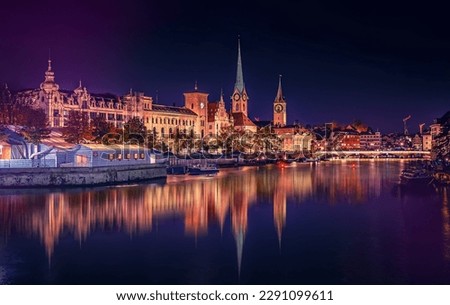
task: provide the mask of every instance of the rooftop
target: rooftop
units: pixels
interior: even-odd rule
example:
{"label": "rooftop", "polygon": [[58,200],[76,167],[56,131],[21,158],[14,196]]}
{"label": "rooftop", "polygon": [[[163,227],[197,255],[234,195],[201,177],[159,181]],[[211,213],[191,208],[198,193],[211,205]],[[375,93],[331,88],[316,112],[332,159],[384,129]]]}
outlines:
{"label": "rooftop", "polygon": [[158,112],[175,113],[179,113],[189,115],[194,115],[196,116],[197,114],[189,109],[188,109],[184,107],[169,106],[158,104],[153,104],[152,107],[152,111]]}

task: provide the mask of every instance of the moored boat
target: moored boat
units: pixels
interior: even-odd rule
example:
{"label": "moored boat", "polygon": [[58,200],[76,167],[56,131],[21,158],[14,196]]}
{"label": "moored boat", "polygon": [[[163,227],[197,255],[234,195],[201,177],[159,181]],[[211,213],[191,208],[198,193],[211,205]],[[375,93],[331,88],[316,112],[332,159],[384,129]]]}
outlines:
{"label": "moored boat", "polygon": [[206,165],[193,166],[188,168],[188,174],[191,175],[205,175],[209,176],[217,174],[219,171],[219,169],[214,165],[210,164],[205,166]]}
{"label": "moored boat", "polygon": [[401,183],[408,185],[427,185],[433,181],[433,177],[431,173],[430,173],[424,169],[418,168],[413,168],[409,169],[404,169],[400,175],[400,179]]}

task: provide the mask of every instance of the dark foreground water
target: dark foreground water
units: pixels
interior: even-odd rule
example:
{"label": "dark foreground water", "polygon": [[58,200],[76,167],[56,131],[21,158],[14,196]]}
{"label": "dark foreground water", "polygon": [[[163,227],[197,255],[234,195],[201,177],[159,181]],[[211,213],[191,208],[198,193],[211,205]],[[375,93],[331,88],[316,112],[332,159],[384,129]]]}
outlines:
{"label": "dark foreground water", "polygon": [[223,170],[217,177],[169,177],[167,182],[131,186],[61,190],[0,191],[0,283],[25,284],[281,284],[369,284],[450,283],[450,209],[448,201],[448,188],[404,188],[398,186],[398,174],[406,164],[401,162],[367,162],[324,163],[317,166],[305,164],[287,168],[269,167]]}

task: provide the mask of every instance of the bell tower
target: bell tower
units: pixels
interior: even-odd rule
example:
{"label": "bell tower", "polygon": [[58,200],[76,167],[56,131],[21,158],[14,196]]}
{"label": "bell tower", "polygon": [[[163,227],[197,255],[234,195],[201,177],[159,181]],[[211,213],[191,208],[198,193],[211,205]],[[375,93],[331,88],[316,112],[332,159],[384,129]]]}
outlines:
{"label": "bell tower", "polygon": [[248,110],[247,103],[249,98],[246,91],[244,81],[243,79],[242,64],[240,46],[240,38],[238,38],[238,54],[237,69],[236,80],[233,93],[231,97],[232,101],[232,113],[244,113],[247,117]]}
{"label": "bell tower", "polygon": [[278,87],[277,94],[274,101],[273,116],[273,125],[275,126],[282,127],[286,126],[287,119],[286,112],[286,101],[283,95],[282,90],[282,85],[281,80],[282,76],[280,74],[279,78],[279,82]]}

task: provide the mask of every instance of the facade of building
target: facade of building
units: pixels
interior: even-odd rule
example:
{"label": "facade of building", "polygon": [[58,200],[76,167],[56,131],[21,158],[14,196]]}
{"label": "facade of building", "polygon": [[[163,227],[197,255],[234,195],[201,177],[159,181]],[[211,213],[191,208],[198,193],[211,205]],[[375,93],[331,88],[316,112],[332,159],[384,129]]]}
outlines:
{"label": "facade of building", "polygon": [[382,143],[381,133],[377,131],[378,132],[372,133],[366,133],[360,134],[360,148],[364,150],[377,150],[381,149],[381,141]]}
{"label": "facade of building", "polygon": [[431,151],[432,149],[432,143],[433,143],[432,139],[432,135],[430,134],[423,134],[422,137],[422,150],[427,151]]}
{"label": "facade of building", "polygon": [[207,134],[210,136],[214,135],[218,135],[222,130],[226,130],[231,126],[233,126],[233,121],[230,117],[229,113],[227,112],[223,98],[223,93],[220,94],[220,100],[216,102],[212,102],[208,103],[208,127]]}
{"label": "facade of building", "polygon": [[361,147],[361,139],[359,134],[346,134],[344,135],[343,136],[340,144],[340,148],[343,150],[359,150]]}
{"label": "facade of building", "polygon": [[199,91],[196,84],[194,90],[184,93],[184,106],[180,107],[155,104],[151,96],[147,96],[140,92],[130,92],[122,96],[111,94],[99,94],[91,93],[80,83],[78,87],[73,90],[62,90],[56,82],[50,58],[45,73],[44,80],[37,89],[23,90],[17,93],[17,98],[37,109],[43,109],[47,116],[50,128],[59,128],[67,126],[67,122],[70,112],[74,111],[85,113],[89,120],[101,117],[118,128],[122,128],[125,122],[134,117],[142,119],[148,131],[152,131],[154,135],[164,138],[171,138],[175,133],[194,135],[203,137],[207,135],[217,135],[222,130],[233,126],[236,130],[256,132],[257,127],[248,117],[248,97],[243,78],[240,44],[238,40],[238,55],[236,81],[231,99],[232,108],[227,112],[222,93],[219,102],[208,102],[209,93]]}

